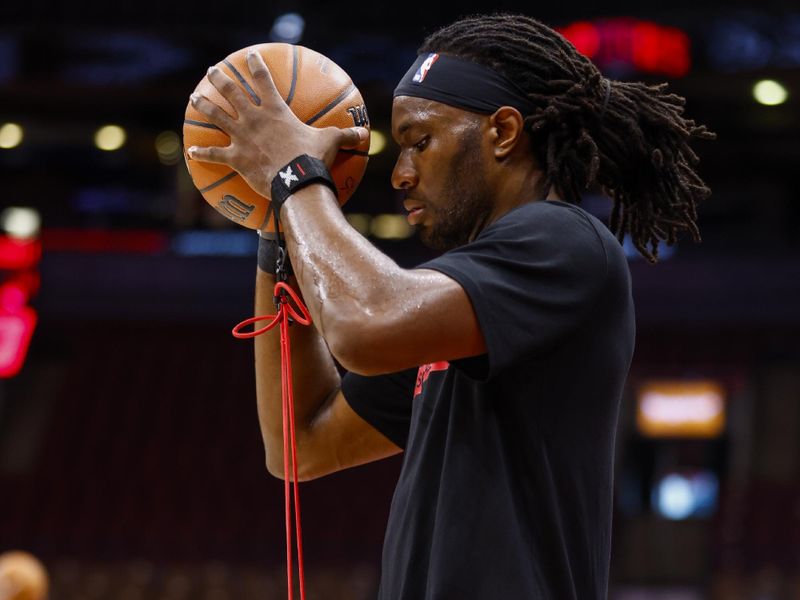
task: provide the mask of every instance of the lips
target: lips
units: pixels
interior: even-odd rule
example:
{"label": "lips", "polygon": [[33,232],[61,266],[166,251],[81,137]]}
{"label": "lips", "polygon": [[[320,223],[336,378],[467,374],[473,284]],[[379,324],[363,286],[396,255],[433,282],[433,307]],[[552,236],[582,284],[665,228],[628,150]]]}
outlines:
{"label": "lips", "polygon": [[404,201],[404,208],[409,212],[407,219],[410,225],[415,225],[422,221],[425,211],[424,203],[410,199]]}

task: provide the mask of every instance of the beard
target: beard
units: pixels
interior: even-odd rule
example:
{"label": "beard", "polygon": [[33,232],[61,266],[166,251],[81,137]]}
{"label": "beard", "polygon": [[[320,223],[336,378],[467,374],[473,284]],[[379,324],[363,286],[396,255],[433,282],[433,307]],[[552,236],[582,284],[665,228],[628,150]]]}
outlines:
{"label": "beard", "polygon": [[485,224],[492,210],[491,196],[480,152],[479,133],[477,129],[472,129],[467,139],[463,141],[458,152],[451,158],[449,172],[445,178],[445,194],[436,205],[428,204],[427,208],[431,211],[433,223],[429,228],[418,226],[421,242],[432,249],[440,251],[446,251],[468,243]]}

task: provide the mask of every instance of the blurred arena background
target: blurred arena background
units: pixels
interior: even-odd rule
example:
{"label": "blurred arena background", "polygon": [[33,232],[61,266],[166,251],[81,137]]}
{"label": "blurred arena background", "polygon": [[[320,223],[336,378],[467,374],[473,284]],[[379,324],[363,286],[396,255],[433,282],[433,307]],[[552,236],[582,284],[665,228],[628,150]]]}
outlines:
{"label": "blurred arena background", "polygon": [[[230,327],[252,314],[256,237],[210,210],[192,184],[181,156],[182,119],[188,97],[207,67],[245,45],[267,41],[298,42],[328,55],[349,73],[364,96],[376,136],[366,177],[345,210],[351,223],[405,267],[427,259],[427,251],[410,234],[388,179],[396,152],[388,135],[391,92],[427,32],[464,13],[495,9],[522,10],[561,30],[610,77],[668,83],[688,100],[688,114],[717,133],[718,141],[698,144],[700,170],[714,194],[699,210],[703,243],[681,242],[652,267],[630,251],[639,333],[619,434],[611,599],[616,600],[771,600],[800,598],[800,8],[795,2],[677,2],[661,5],[633,2],[461,3],[453,9],[418,3],[276,1],[236,4],[145,0],[132,3],[29,1],[0,3],[0,552],[19,549],[38,555],[51,575],[51,599],[264,599],[285,597],[283,487],[266,473],[255,408],[251,342],[232,339]],[[301,485],[309,597],[360,600],[374,599],[383,530],[400,460],[389,460]],[[583,206],[603,218],[611,208],[605,198],[588,195]]]}

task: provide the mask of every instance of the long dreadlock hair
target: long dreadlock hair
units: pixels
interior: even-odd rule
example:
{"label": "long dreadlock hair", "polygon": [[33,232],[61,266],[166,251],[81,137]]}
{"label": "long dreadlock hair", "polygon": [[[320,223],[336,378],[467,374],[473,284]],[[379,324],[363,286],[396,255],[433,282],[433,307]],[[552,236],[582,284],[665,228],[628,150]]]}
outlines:
{"label": "long dreadlock hair", "polygon": [[683,117],[685,98],[667,91],[668,83],[653,85],[643,83],[606,80],[597,67],[558,32],[529,16],[501,13],[465,17],[429,35],[418,51],[444,53],[492,68],[514,81],[540,109],[524,117],[524,126],[531,135],[533,152],[545,175],[542,198],[554,188],[565,201],[580,204],[582,192],[595,185],[612,199],[613,207],[608,225],[622,243],[627,233],[637,250],[652,263],[657,262],[659,240],[673,245],[681,232],[688,231],[696,243],[702,241],[697,222],[697,203],[712,193],[693,168],[700,160],[689,145],[693,138],[714,139],[716,135],[703,126]]}

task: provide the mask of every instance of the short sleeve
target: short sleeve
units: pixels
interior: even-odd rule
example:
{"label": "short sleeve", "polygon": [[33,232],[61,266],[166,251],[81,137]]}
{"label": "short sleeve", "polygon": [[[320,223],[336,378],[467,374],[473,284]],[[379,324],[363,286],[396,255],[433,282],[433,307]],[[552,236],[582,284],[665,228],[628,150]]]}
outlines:
{"label": "short sleeve", "polygon": [[537,201],[514,209],[486,228],[473,242],[445,253],[416,267],[442,272],[458,282],[470,298],[486,343],[488,361],[458,361],[453,364],[463,369],[471,378],[486,381],[522,359],[547,352],[585,320],[606,277],[607,263],[603,242],[590,215],[578,207],[559,202]]}
{"label": "short sleeve", "polygon": [[414,368],[399,372],[375,376],[364,376],[348,372],[343,375],[341,387],[345,399],[354,411],[400,448],[405,448],[409,432],[414,388],[418,369]]}

